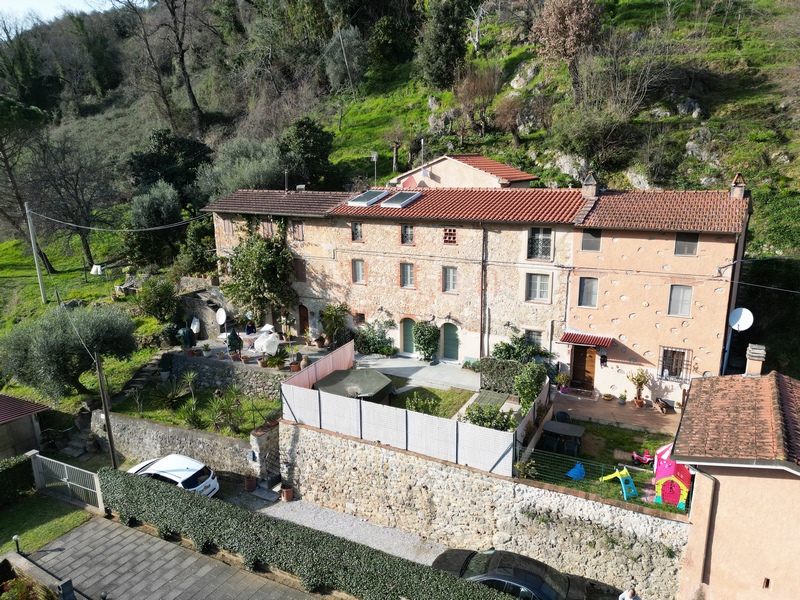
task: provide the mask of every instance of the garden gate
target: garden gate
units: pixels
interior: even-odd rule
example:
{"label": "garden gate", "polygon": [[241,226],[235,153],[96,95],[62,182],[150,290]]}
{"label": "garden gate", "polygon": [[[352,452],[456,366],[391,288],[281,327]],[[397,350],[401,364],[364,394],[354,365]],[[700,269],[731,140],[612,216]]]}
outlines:
{"label": "garden gate", "polygon": [[43,492],[79,505],[90,510],[104,515],[105,511],[97,474],[51,459],[42,456],[36,451],[30,451],[30,455],[37,491]]}

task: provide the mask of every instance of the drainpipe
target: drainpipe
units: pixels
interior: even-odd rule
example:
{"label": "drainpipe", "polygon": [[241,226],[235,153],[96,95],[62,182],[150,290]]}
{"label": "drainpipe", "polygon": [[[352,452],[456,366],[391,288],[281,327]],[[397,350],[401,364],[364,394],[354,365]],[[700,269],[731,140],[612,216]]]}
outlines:
{"label": "drainpipe", "polygon": [[480,297],[480,337],[479,358],[483,358],[486,355],[484,346],[485,342],[485,336],[486,322],[485,315],[486,307],[487,279],[486,275],[488,251],[488,231],[483,222],[479,222],[482,232],[481,270],[480,281],[480,286],[481,290]]}

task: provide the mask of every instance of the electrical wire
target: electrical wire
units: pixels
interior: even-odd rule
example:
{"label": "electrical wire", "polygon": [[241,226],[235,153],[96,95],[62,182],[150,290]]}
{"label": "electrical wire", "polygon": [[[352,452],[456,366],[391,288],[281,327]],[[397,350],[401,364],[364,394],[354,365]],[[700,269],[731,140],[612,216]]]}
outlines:
{"label": "electrical wire", "polygon": [[68,227],[92,231],[115,233],[133,233],[140,232],[159,231],[178,227],[182,227],[196,221],[207,218],[212,215],[210,213],[179,222],[150,228],[130,229],[117,229],[93,227],[80,225],[64,221],[38,213],[34,211],[29,211],[30,214],[35,215],[46,220],[60,224]]}

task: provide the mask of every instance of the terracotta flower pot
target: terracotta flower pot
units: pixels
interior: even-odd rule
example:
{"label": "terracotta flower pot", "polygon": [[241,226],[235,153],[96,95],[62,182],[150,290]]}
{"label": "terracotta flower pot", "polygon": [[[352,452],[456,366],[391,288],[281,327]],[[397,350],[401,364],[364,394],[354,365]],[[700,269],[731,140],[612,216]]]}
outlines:
{"label": "terracotta flower pot", "polygon": [[300,363],[298,362],[293,362],[289,364],[289,366],[291,371],[295,372],[300,370]]}
{"label": "terracotta flower pot", "polygon": [[258,478],[254,476],[245,476],[244,481],[244,487],[245,491],[249,492],[253,492],[256,488],[258,483]]}
{"label": "terracotta flower pot", "polygon": [[292,501],[294,496],[294,489],[292,485],[283,483],[281,486],[281,499],[285,502]]}

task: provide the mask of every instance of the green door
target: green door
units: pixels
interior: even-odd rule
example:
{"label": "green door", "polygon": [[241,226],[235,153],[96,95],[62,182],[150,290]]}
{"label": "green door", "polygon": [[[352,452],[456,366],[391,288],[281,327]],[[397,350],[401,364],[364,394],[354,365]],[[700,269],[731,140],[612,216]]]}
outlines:
{"label": "green door", "polygon": [[402,322],[402,351],[406,353],[414,353],[414,347],[412,329],[415,322],[411,319],[404,319]]}
{"label": "green door", "polygon": [[450,323],[446,323],[443,327],[444,349],[443,354],[443,358],[448,359],[458,360],[458,346],[459,342],[458,337],[458,331],[456,326]]}

